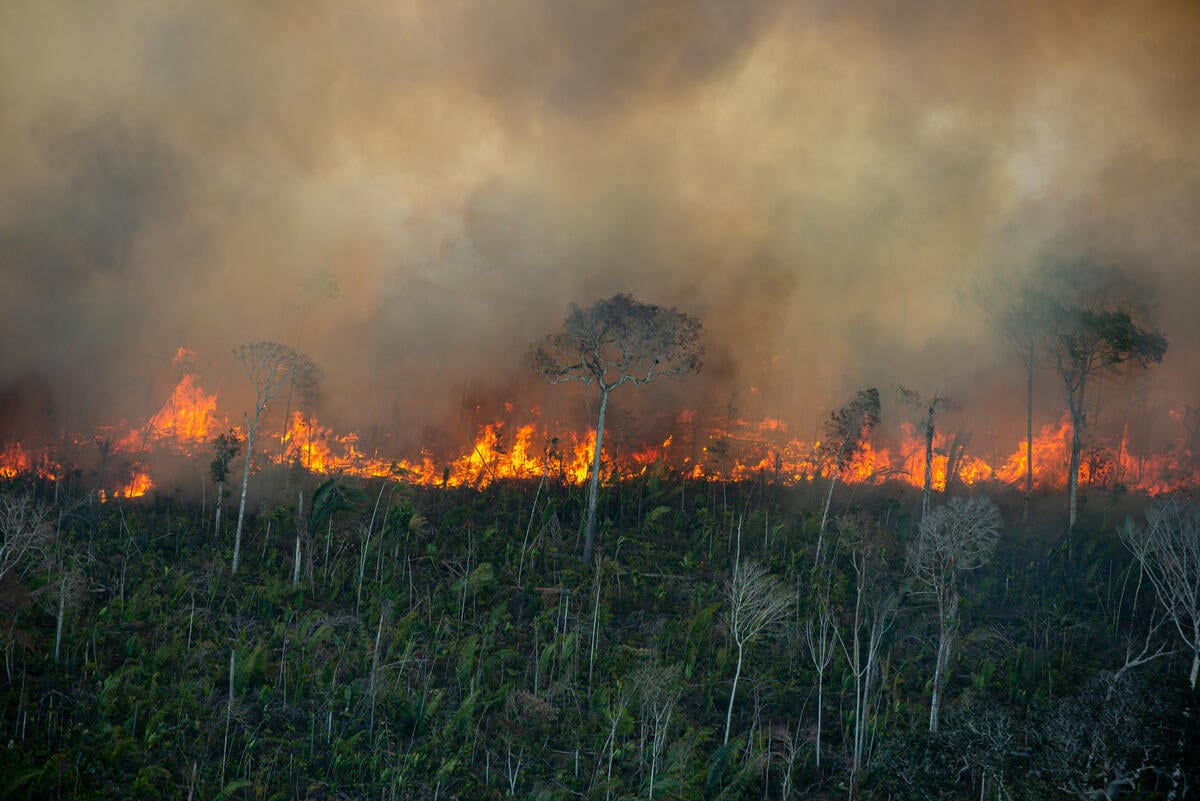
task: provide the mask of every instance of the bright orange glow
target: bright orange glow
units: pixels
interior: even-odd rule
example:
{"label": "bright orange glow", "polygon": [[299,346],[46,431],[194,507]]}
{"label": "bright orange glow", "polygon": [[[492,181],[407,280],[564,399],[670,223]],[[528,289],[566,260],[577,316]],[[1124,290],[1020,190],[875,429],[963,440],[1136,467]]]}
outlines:
{"label": "bright orange glow", "polygon": [[56,480],[60,470],[59,466],[50,459],[48,452],[44,452],[40,455],[35,457],[19,442],[12,442],[5,445],[0,452],[0,480],[9,480],[31,473],[42,479],[51,480]]}
{"label": "bright orange glow", "polygon": [[[449,453],[420,452],[414,456],[392,458],[363,452],[357,433],[340,434],[306,411],[293,411],[282,430],[272,431],[269,415],[259,441],[269,443],[266,456],[279,465],[295,465],[315,474],[338,474],[367,478],[385,477],[420,485],[481,488],[500,480],[551,478],[580,485],[591,476],[595,431],[574,432],[540,422],[520,422],[513,404],[505,404],[505,418],[479,427],[472,441]],[[834,462],[819,442],[792,437],[788,424],[778,419],[702,418],[693,410],[682,410],[657,444],[631,444],[607,432],[601,469],[604,479],[626,479],[653,472],[700,480],[737,481],[765,478],[785,485],[828,478]],[[218,412],[218,395],[204,391],[195,375],[185,374],[161,408],[137,428],[124,427],[125,436],[84,437],[75,443],[80,449],[94,449],[101,442],[107,455],[133,455],[140,471],[123,487],[107,489],[110,497],[140,497],[155,485],[145,465],[159,451],[203,460],[210,457],[214,435],[230,425]],[[1080,486],[1111,487],[1118,482],[1131,489],[1155,494],[1200,482],[1200,459],[1181,443],[1164,455],[1131,453],[1128,430],[1117,444],[1083,449]],[[949,482],[967,486],[992,481],[1021,487],[1025,481],[1026,447],[1024,440],[982,459],[952,432],[939,431],[933,441],[931,488],[942,492]],[[840,481],[871,484],[899,480],[919,488],[925,483],[926,440],[912,425],[904,425],[898,442],[867,441],[841,468]],[[1071,437],[1071,423],[1067,416],[1041,428],[1033,442],[1034,486],[1047,491],[1065,488]],[[62,469],[47,452],[36,457],[19,443],[8,443],[0,452],[0,480],[32,472],[52,480]],[[192,354],[181,349],[176,361],[181,364]],[[533,409],[527,415],[537,421],[541,410]]]}
{"label": "bright orange glow", "polygon": [[147,473],[138,470],[129,482],[120,488],[114,493],[115,497],[134,498],[144,496],[153,486],[153,481]]}

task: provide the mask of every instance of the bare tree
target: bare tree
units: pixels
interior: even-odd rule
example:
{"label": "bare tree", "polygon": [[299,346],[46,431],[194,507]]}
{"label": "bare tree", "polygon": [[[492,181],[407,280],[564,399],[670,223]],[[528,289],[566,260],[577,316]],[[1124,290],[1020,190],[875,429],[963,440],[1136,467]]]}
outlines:
{"label": "bare tree", "polygon": [[869,522],[861,523],[853,518],[841,518],[839,529],[845,542],[855,575],[854,607],[844,624],[833,629],[853,680],[854,704],[854,724],[851,732],[850,781],[851,799],[858,796],[858,784],[869,763],[874,747],[881,694],[884,639],[894,623],[897,605],[896,595],[880,586],[876,574],[884,570],[881,557],[883,549],[879,540],[877,527]]}
{"label": "bare tree", "polygon": [[11,573],[24,577],[41,569],[46,561],[52,537],[52,530],[48,519],[50,511],[30,494],[18,494],[6,492],[0,494],[0,580]]}
{"label": "bare tree", "polygon": [[830,560],[826,560],[812,575],[810,594],[815,606],[801,625],[801,633],[807,650],[817,675],[817,715],[814,745],[815,766],[820,770],[823,717],[823,693],[825,677],[833,658],[836,645],[836,623],[831,604],[832,565]]}
{"label": "bare tree", "polygon": [[821,520],[816,559],[819,563],[823,538],[827,525],[834,490],[841,472],[868,439],[870,434],[879,425],[881,404],[878,389],[868,388],[857,392],[854,398],[831,414],[831,418],[827,423],[827,439],[821,448],[825,456],[833,457],[833,466],[830,484]]}
{"label": "bare tree", "polygon": [[1101,269],[1087,263],[1059,268],[1052,277],[1051,296],[1044,300],[1049,329],[1043,344],[1047,359],[1063,382],[1072,423],[1072,440],[1068,473],[1069,501],[1068,534],[1072,533],[1076,520],[1080,456],[1087,423],[1087,393],[1090,379],[1109,373],[1127,363],[1144,367],[1161,361],[1167,348],[1167,341],[1161,332],[1140,326],[1133,318],[1138,290],[1123,274],[1111,269]]}
{"label": "bare tree", "polygon": [[724,742],[728,743],[734,702],[740,677],[743,668],[745,648],[759,637],[770,633],[783,619],[792,607],[792,596],[778,578],[768,573],[764,567],[751,560],[743,561],[739,559],[727,584],[727,598],[729,603],[728,620],[730,633],[737,650],[736,669],[728,705],[725,728]]}
{"label": "bare tree", "polygon": [[631,676],[631,683],[638,696],[643,741],[647,744],[650,758],[648,792],[648,799],[654,798],[655,780],[660,768],[672,718],[682,687],[679,682],[681,672],[679,664],[664,665],[656,655],[640,666]]}
{"label": "bare tree", "polygon": [[[934,451],[934,442],[936,434],[936,417],[940,412],[959,408],[955,402],[939,394],[937,390],[928,399],[916,391],[897,385],[896,389],[902,403],[911,409],[918,410],[922,415],[919,426],[924,438],[925,450],[924,485],[922,499],[922,520],[929,514],[932,489],[932,466]],[[950,481],[948,464],[946,481],[947,489]]]}
{"label": "bare tree", "polygon": [[319,370],[308,357],[282,344],[266,341],[240,345],[233,353],[242,364],[255,389],[256,397],[253,417],[248,420],[246,439],[246,454],[232,562],[231,573],[236,573],[239,565],[240,548],[255,438],[262,415],[285,386],[305,392],[311,391],[315,386]]}
{"label": "bare tree", "polygon": [[918,540],[910,548],[908,564],[915,577],[927,586],[935,599],[938,617],[938,645],[933,678],[929,727],[930,732],[937,731],[945,680],[959,625],[958,609],[960,597],[959,580],[962,573],[983,566],[990,558],[1002,525],[1001,513],[987,496],[978,495],[967,499],[955,498],[933,510],[921,520]]}
{"label": "bare tree", "polygon": [[1194,692],[1200,673],[1200,508],[1194,502],[1186,503],[1176,498],[1171,498],[1147,510],[1145,527],[1138,527],[1129,519],[1119,529],[1122,541],[1136,557],[1155,588],[1157,596],[1181,638],[1193,654],[1189,682]]}
{"label": "bare tree", "polygon": [[595,384],[599,392],[598,416],[590,482],[583,560],[588,570],[592,568],[601,456],[606,412],[611,391],[624,384],[643,385],[661,377],[676,378],[700,370],[703,347],[700,340],[702,327],[698,320],[680,311],[641,303],[626,294],[619,294],[584,308],[572,305],[561,330],[535,345],[530,352],[531,367],[551,385],[576,380],[588,386]]}
{"label": "bare tree", "polygon": [[973,290],[974,299],[995,327],[1009,342],[1020,358],[1026,374],[1026,460],[1022,520],[1027,523],[1033,487],[1033,413],[1035,373],[1039,364],[1038,353],[1045,339],[1047,330],[1044,298],[1033,290],[1029,280],[1017,282],[1002,276],[975,286]]}

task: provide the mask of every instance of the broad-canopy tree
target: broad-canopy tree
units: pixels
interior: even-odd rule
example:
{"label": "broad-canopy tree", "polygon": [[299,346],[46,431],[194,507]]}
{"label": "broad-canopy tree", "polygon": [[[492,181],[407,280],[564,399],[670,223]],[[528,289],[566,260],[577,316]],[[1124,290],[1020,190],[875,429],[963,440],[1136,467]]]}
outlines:
{"label": "broad-canopy tree", "polygon": [[551,385],[576,380],[587,386],[595,384],[599,393],[596,433],[589,490],[583,561],[587,570],[592,568],[603,436],[609,397],[612,391],[623,384],[644,385],[661,377],[676,378],[699,371],[704,350],[701,340],[702,325],[697,319],[673,308],[641,303],[627,294],[618,294],[584,308],[572,305],[560,331],[547,337],[530,350],[531,367]]}
{"label": "broad-canopy tree", "polygon": [[1084,263],[1061,268],[1051,277],[1050,296],[1044,300],[1047,332],[1042,344],[1048,362],[1063,382],[1072,426],[1072,438],[1068,471],[1069,510],[1068,534],[1073,532],[1077,514],[1077,500],[1081,449],[1086,428],[1089,381],[1127,364],[1144,367],[1161,362],[1167,348],[1167,340],[1161,332],[1144,326],[1134,319],[1137,304],[1134,298],[1135,288],[1123,274]]}
{"label": "broad-canopy tree", "polygon": [[242,365],[255,390],[256,396],[253,416],[247,415],[246,453],[231,570],[235,574],[239,566],[240,548],[255,438],[262,415],[284,387],[294,387],[302,393],[312,392],[320,372],[309,358],[285,345],[268,341],[260,341],[239,346],[232,352]]}

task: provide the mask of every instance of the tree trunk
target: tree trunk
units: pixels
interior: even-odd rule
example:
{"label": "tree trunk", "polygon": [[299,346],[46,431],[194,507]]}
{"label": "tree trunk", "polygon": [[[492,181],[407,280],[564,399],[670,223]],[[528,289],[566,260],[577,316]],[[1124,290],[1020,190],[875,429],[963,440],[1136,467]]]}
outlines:
{"label": "tree trunk", "polygon": [[301,548],[301,540],[304,527],[304,512],[303,491],[300,490],[298,497],[297,527],[294,558],[292,585],[294,587],[298,586],[302,553]]}
{"label": "tree trunk", "polygon": [[600,398],[590,486],[589,493],[583,560],[585,569],[591,571],[593,564],[593,557],[595,534],[596,515],[598,500],[598,490],[600,478],[602,443],[608,398],[611,389],[600,386]]}
{"label": "tree trunk", "polygon": [[1195,649],[1190,674],[1190,685],[1193,692],[1196,692],[1198,676],[1200,676],[1200,649]]}
{"label": "tree trunk", "polygon": [[939,640],[932,686],[929,732],[937,733],[941,705],[943,698],[945,681],[948,670],[950,654],[953,647],[958,601],[953,588],[949,588],[947,596],[944,600],[939,596]]}
{"label": "tree trunk", "polygon": [[217,484],[217,494],[215,504],[214,542],[219,544],[221,516],[222,509],[223,491],[224,480]]}
{"label": "tree trunk", "polygon": [[738,647],[736,669],[727,710],[724,737],[724,743],[727,744],[729,739],[732,711],[743,662],[743,647],[739,642]]}
{"label": "tree trunk", "polygon": [[239,565],[240,549],[251,468],[253,449],[256,431],[262,409],[261,405],[256,407],[256,412],[248,431],[246,445],[247,450],[246,455],[235,537],[235,542],[231,570],[231,574],[236,574]]}
{"label": "tree trunk", "polygon": [[834,490],[841,470],[847,443],[844,441],[842,447],[839,451],[830,485],[825,503],[819,531],[815,564],[820,562],[821,553],[823,542],[823,536],[826,530]]}
{"label": "tree trunk", "polygon": [[[71,573],[65,573],[60,582],[60,594],[57,614],[55,638],[53,654],[53,658],[56,663],[59,661],[63,627],[65,615],[67,594],[68,594],[68,582],[71,577]],[[1195,684],[1193,675],[1193,686]]]}
{"label": "tree trunk", "polygon": [[[937,401],[936,394],[929,408],[929,414],[925,428],[925,460],[924,483],[922,501],[922,520],[929,514],[932,486],[932,460],[934,450],[933,446],[935,434],[934,419],[935,405]],[[949,479],[947,476],[947,484]]]}
{"label": "tree trunk", "polygon": [[1034,372],[1035,366],[1035,360],[1034,344],[1031,340],[1026,362],[1027,374],[1027,413],[1026,428],[1027,437],[1026,444],[1027,458],[1026,475],[1022,519],[1023,523],[1028,523],[1031,502],[1033,483],[1033,447],[1032,443],[1033,433]]}

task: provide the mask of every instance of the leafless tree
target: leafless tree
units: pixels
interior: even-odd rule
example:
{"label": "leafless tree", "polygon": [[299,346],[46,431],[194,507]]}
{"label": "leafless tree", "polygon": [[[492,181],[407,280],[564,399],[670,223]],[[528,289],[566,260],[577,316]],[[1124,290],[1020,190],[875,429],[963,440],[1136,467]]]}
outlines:
{"label": "leafless tree", "polygon": [[1084,263],[1059,268],[1053,273],[1049,296],[1043,298],[1048,330],[1043,345],[1047,359],[1063,382],[1072,425],[1072,440],[1068,473],[1069,503],[1068,534],[1073,532],[1076,519],[1080,456],[1087,423],[1087,392],[1090,380],[1129,364],[1145,367],[1162,361],[1168,343],[1161,332],[1140,326],[1132,317],[1138,309],[1138,289],[1120,272]]}
{"label": "leafless tree", "polygon": [[1026,462],[1022,520],[1027,523],[1032,496],[1034,462],[1033,455],[1033,412],[1035,375],[1039,364],[1038,355],[1047,334],[1044,299],[1032,288],[1031,279],[1015,280],[1007,276],[997,276],[988,281],[977,284],[973,289],[974,300],[997,329],[1018,354],[1026,373]]}
{"label": "leafless tree", "polygon": [[[939,394],[937,390],[928,398],[915,391],[902,386],[897,386],[897,392],[902,403],[911,409],[919,411],[922,415],[919,426],[924,438],[925,450],[924,485],[922,499],[922,520],[929,514],[932,489],[932,467],[934,451],[934,441],[936,434],[936,417],[942,411],[957,410],[958,406],[955,402]],[[946,479],[947,485],[951,482],[948,474]]]}
{"label": "leafless tree", "polygon": [[728,744],[734,702],[743,666],[745,648],[759,638],[773,631],[788,613],[792,606],[792,597],[780,580],[755,561],[738,559],[727,584],[728,614],[729,631],[737,650],[736,669],[727,710],[724,740]]}
{"label": "leafless tree", "polygon": [[813,573],[810,596],[813,600],[813,608],[800,626],[802,637],[817,676],[817,715],[814,748],[815,764],[819,771],[821,764],[821,750],[823,718],[823,693],[825,677],[833,658],[836,646],[836,623],[831,604],[832,566],[828,560]]}
{"label": "leafless tree", "polygon": [[267,341],[260,341],[239,346],[234,351],[235,356],[243,366],[256,392],[256,398],[253,416],[248,419],[246,438],[246,454],[236,530],[231,572],[236,573],[238,569],[246,503],[256,435],[262,415],[284,387],[295,387],[298,391],[309,392],[314,388],[320,371],[308,357],[285,345]]}
{"label": "leafless tree", "polygon": [[673,714],[682,689],[679,680],[681,671],[679,665],[665,665],[655,656],[635,670],[630,679],[638,698],[643,739],[648,749],[650,758],[649,771],[648,798],[653,800],[655,779],[659,772]]}
{"label": "leafless tree", "polygon": [[935,599],[938,618],[938,645],[933,678],[929,727],[930,732],[937,731],[945,680],[959,625],[958,609],[960,597],[959,580],[963,572],[979,568],[990,559],[1002,525],[1001,513],[987,496],[978,495],[968,498],[954,498],[944,505],[935,508],[921,520],[918,538],[910,550],[908,564],[915,577],[927,586]]}
{"label": "leafless tree", "polygon": [[599,392],[598,416],[589,490],[583,561],[588,570],[592,568],[602,447],[606,414],[611,391],[624,384],[643,385],[661,377],[676,378],[699,370],[704,349],[700,340],[702,327],[698,320],[680,311],[642,303],[626,294],[619,294],[584,308],[572,305],[561,330],[547,337],[530,350],[531,367],[550,384],[577,380],[588,386],[595,384]]}
{"label": "leafless tree", "polygon": [[1200,509],[1195,502],[1187,503],[1177,498],[1171,498],[1152,507],[1146,514],[1146,525],[1141,527],[1128,520],[1119,528],[1122,541],[1136,557],[1155,588],[1157,596],[1180,637],[1193,654],[1189,680],[1194,691],[1200,674]]}
{"label": "leafless tree", "polygon": [[834,490],[842,470],[860,449],[880,422],[881,403],[878,388],[868,388],[857,392],[853,398],[832,414],[827,424],[827,438],[821,449],[824,455],[833,458],[832,475],[821,521],[815,562],[819,563],[824,534],[826,530]]}
{"label": "leafless tree", "polygon": [[39,502],[30,494],[0,493],[0,580],[11,574],[24,576],[37,571],[45,564],[53,534],[49,519],[49,509]]}
{"label": "leafless tree", "polygon": [[880,585],[877,574],[883,572],[879,532],[873,524],[843,517],[839,524],[840,533],[845,543],[855,575],[854,607],[843,624],[834,629],[853,681],[854,701],[854,723],[851,735],[850,772],[851,799],[858,797],[858,784],[869,763],[874,748],[882,682],[885,637],[893,625],[897,607],[896,595]]}

